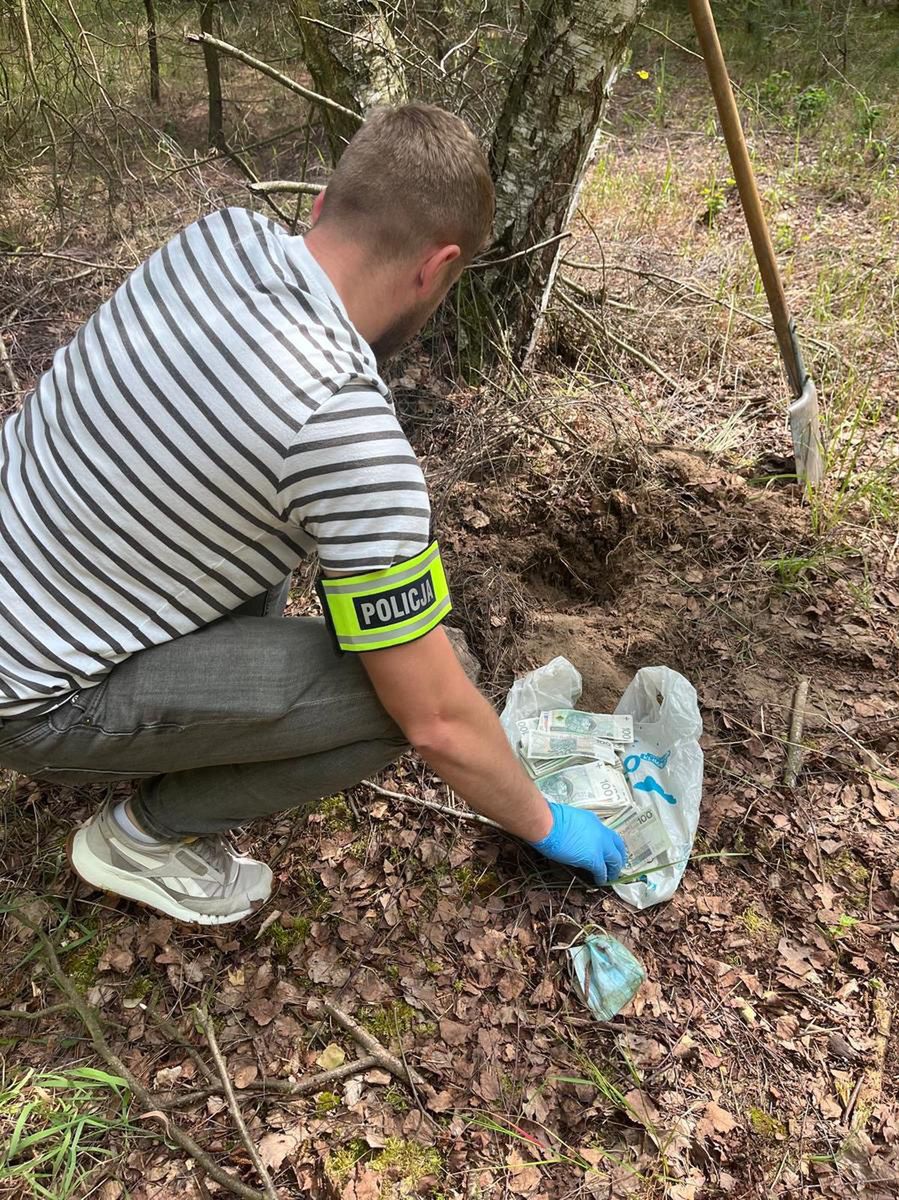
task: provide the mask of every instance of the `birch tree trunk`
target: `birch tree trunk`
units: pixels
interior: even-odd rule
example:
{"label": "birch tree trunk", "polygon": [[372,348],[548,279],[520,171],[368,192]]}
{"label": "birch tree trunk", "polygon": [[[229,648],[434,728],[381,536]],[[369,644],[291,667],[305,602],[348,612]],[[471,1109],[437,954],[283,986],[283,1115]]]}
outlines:
{"label": "birch tree trunk", "polygon": [[[606,98],[618,72],[646,0],[540,0],[533,11],[533,20],[495,129],[491,152],[497,193],[496,241],[492,253],[507,257],[554,238],[564,231],[577,207],[580,191],[594,156]],[[527,360],[536,343],[563,247],[558,240],[487,272],[484,282],[492,294],[495,308],[503,314],[506,345],[519,364]]]}
{"label": "birch tree trunk", "polygon": [[[291,9],[300,39],[305,63],[318,91],[348,108],[365,113],[378,104],[402,105],[409,98],[401,62],[397,53],[392,30],[379,4],[362,6],[355,0],[333,0],[323,7],[318,0],[292,0]],[[358,123],[332,110],[324,112],[323,117],[333,159],[337,161],[344,146],[358,128]]]}

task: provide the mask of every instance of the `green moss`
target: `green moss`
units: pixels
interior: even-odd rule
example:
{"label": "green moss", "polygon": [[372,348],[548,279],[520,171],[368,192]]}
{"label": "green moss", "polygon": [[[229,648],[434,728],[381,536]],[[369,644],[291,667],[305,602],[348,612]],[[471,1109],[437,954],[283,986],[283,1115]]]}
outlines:
{"label": "green moss", "polygon": [[443,962],[439,959],[430,959],[425,961],[425,968],[428,974],[436,975],[440,974],[443,968]]}
{"label": "green moss", "polygon": [[321,828],[328,833],[332,833],[342,829],[352,829],[355,823],[353,816],[344,796],[339,794],[322,798],[312,811],[319,815],[321,819],[319,823]]}
{"label": "green moss", "polygon": [[292,918],[284,918],[275,922],[266,929],[264,937],[271,943],[275,956],[282,960],[286,960],[294,948],[302,943],[308,935],[311,924],[311,918],[304,916],[297,916]]}
{"label": "green moss", "polygon": [[339,1107],[342,1103],[340,1096],[333,1092],[325,1091],[316,1095],[315,1112],[316,1116],[323,1116]]}
{"label": "green moss", "polygon": [[488,870],[477,871],[468,866],[461,866],[454,873],[454,877],[464,900],[476,895],[483,899],[493,894],[501,885],[501,881],[495,872]]}
{"label": "green moss", "polygon": [[64,964],[66,972],[81,992],[85,992],[96,983],[98,963],[108,943],[108,939],[95,936],[90,941],[67,956]]}
{"label": "green moss", "polygon": [[439,1175],[443,1165],[441,1157],[436,1149],[396,1138],[389,1138],[384,1148],[371,1160],[370,1165],[373,1170],[381,1172],[389,1172],[394,1178],[398,1177],[398,1190],[414,1190],[424,1177]]}
{"label": "green moss", "polygon": [[867,905],[867,892],[870,874],[867,868],[857,860],[850,849],[845,848],[838,854],[824,858],[822,866],[824,876],[828,881],[839,878],[847,881],[846,896],[853,905],[860,907]]}
{"label": "green moss", "polygon": [[124,998],[129,1001],[139,1001],[143,999],[152,991],[153,985],[153,981],[150,977],[142,976],[135,979],[130,982]]}
{"label": "green moss", "polygon": [[768,918],[760,913],[754,906],[750,905],[745,911],[740,918],[749,936],[756,942],[765,946],[776,945],[780,937],[780,933],[776,925]]}
{"label": "green moss", "polygon": [[408,1097],[402,1090],[395,1087],[390,1087],[384,1094],[384,1099],[397,1113],[404,1113],[408,1111],[410,1107]]}
{"label": "green moss", "polygon": [[384,974],[387,978],[395,981],[399,979],[399,974],[400,974],[398,965],[394,964],[388,964],[385,968]]}
{"label": "green moss", "polygon": [[360,1023],[383,1042],[389,1042],[413,1030],[427,1030],[428,1023],[422,1020],[421,1014],[404,1001],[398,1000],[391,1000],[381,1005],[370,1005],[363,1008],[360,1014]]}
{"label": "green moss", "polygon": [[756,1107],[750,1107],[747,1111],[747,1117],[751,1128],[754,1134],[762,1139],[773,1140],[786,1135],[787,1129],[784,1123],[767,1111]]}
{"label": "green moss", "polygon": [[350,1141],[328,1156],[325,1161],[325,1173],[331,1181],[337,1184],[342,1184],[346,1182],[355,1166],[369,1154],[369,1147],[365,1141],[357,1138]]}

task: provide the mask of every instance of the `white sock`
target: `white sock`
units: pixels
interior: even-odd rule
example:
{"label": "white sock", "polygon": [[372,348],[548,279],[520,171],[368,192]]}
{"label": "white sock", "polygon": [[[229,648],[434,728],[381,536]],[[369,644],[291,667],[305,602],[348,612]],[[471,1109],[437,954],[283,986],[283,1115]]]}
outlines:
{"label": "white sock", "polygon": [[147,833],[136,824],[130,815],[127,808],[127,801],[122,801],[114,808],[113,813],[115,819],[120,828],[134,839],[145,844],[160,844],[161,840]]}

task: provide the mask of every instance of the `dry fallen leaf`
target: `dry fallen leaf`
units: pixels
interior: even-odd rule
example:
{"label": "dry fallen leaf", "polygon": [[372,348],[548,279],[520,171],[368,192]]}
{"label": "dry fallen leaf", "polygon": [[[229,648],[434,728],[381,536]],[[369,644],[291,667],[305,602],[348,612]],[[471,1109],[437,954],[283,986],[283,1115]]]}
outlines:
{"label": "dry fallen leaf", "polygon": [[345,1051],[337,1043],[330,1043],[315,1060],[318,1066],[327,1071],[334,1069],[344,1064],[346,1057]]}
{"label": "dry fallen leaf", "polygon": [[506,1159],[506,1165],[509,1170],[508,1181],[508,1189],[519,1196],[526,1196],[537,1190],[541,1183],[542,1178],[540,1170],[533,1163],[523,1160],[517,1151],[513,1151]]}
{"label": "dry fallen leaf", "polygon": [[737,1122],[730,1112],[722,1108],[714,1101],[710,1100],[696,1126],[696,1132],[699,1137],[704,1138],[716,1135],[721,1136],[728,1134],[736,1127]]}
{"label": "dry fallen leaf", "polygon": [[298,1149],[302,1143],[303,1139],[301,1132],[291,1131],[279,1131],[266,1133],[259,1141],[258,1148],[261,1159],[270,1170],[277,1171],[283,1163],[286,1157]]}
{"label": "dry fallen leaf", "polygon": [[470,1033],[470,1029],[466,1024],[445,1018],[439,1021],[439,1031],[442,1038],[448,1045],[457,1046],[463,1044],[468,1038]]}
{"label": "dry fallen leaf", "polygon": [[369,1168],[364,1168],[357,1174],[352,1175],[341,1193],[341,1200],[377,1200],[380,1195],[380,1182],[383,1177]]}
{"label": "dry fallen leaf", "polygon": [[258,1075],[258,1065],[254,1062],[241,1062],[233,1068],[233,1081],[236,1088],[241,1089],[248,1087],[251,1083],[255,1081]]}

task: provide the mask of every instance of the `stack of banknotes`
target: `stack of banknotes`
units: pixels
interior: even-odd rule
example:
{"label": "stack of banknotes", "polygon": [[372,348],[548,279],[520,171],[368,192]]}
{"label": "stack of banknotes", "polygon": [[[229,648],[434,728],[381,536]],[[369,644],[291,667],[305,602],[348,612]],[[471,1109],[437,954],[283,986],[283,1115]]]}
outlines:
{"label": "stack of banknotes", "polygon": [[525,768],[533,779],[538,779],[570,766],[596,761],[615,765],[618,761],[616,750],[625,748],[633,744],[633,718],[629,715],[599,714],[566,709],[544,711],[537,717],[519,722],[519,753]]}
{"label": "stack of banknotes", "polygon": [[643,801],[637,802],[623,770],[622,759],[634,742],[633,721],[630,715],[599,714],[567,709],[543,711],[539,716],[519,722],[519,755],[526,769],[548,799],[596,812],[604,822],[622,836],[628,851],[628,871],[640,870],[666,861],[672,846],[666,830],[654,807]]}

